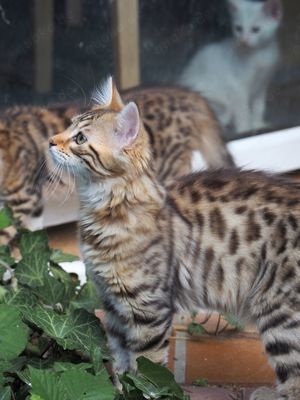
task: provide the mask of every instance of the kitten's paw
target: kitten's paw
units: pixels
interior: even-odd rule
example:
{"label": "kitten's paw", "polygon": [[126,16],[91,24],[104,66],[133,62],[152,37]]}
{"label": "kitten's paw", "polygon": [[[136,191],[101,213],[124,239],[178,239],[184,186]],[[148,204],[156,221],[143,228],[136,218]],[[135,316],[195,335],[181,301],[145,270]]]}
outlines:
{"label": "kitten's paw", "polygon": [[276,395],[275,391],[269,388],[263,387],[256,390],[252,394],[250,397],[250,400],[276,400]]}

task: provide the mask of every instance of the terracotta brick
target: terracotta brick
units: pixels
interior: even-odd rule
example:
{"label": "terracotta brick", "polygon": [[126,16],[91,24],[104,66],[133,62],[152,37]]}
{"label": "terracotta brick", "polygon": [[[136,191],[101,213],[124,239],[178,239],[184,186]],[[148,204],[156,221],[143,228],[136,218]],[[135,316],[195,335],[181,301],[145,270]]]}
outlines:
{"label": "terracotta brick", "polygon": [[181,383],[191,384],[196,380],[200,378],[205,378],[211,384],[263,385],[271,385],[275,380],[274,373],[268,363],[263,347],[259,338],[256,333],[242,333],[226,334],[219,336],[205,335],[197,337],[192,337],[183,331],[173,333],[171,340],[171,346],[169,366],[174,371],[176,379]]}

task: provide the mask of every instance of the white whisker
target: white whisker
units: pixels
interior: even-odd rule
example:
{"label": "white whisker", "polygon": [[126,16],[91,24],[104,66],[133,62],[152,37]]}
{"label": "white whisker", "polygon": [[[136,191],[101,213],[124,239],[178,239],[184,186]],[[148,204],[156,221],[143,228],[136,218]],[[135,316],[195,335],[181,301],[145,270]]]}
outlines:
{"label": "white whisker", "polygon": [[63,172],[63,166],[62,164],[58,164],[54,169],[52,174],[51,175],[51,180],[53,180],[47,188],[46,195],[47,200],[49,198],[55,193],[58,186],[61,181],[62,174]]}
{"label": "white whisker", "polygon": [[63,201],[62,201],[60,205],[62,205],[70,198],[71,194],[71,175],[70,170],[67,162],[66,164],[65,164],[67,168],[68,180],[67,188],[65,197]]}

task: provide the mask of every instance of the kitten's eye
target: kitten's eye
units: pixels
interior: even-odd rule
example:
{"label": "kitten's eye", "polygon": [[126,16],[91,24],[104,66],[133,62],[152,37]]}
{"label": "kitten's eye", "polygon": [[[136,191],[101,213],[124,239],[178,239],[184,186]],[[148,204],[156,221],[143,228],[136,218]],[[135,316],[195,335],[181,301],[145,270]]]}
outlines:
{"label": "kitten's eye", "polygon": [[76,136],[74,136],[73,140],[75,141],[77,145],[81,145],[87,141],[87,139],[82,132],[78,132]]}
{"label": "kitten's eye", "polygon": [[254,33],[258,33],[260,31],[260,27],[257,26],[253,26],[255,27],[252,27],[252,32]]}
{"label": "kitten's eye", "polygon": [[235,28],[236,31],[240,33],[243,31],[243,27],[240,25],[236,25]]}

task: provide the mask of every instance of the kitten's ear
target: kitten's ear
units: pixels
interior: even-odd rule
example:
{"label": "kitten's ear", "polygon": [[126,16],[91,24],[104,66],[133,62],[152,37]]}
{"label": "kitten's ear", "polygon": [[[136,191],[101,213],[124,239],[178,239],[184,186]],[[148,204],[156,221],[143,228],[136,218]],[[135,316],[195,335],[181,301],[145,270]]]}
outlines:
{"label": "kitten's ear", "polygon": [[228,0],[228,4],[230,12],[234,13],[238,11],[239,5],[239,0]]}
{"label": "kitten's ear", "polygon": [[121,111],[124,105],[115,84],[111,76],[104,81],[102,83],[93,93],[92,98],[95,104],[95,107],[99,106],[102,107],[110,108],[115,111]]}
{"label": "kitten's ear", "polygon": [[270,16],[276,20],[280,21],[282,18],[282,4],[281,0],[266,0],[264,5],[263,8],[265,15]]}
{"label": "kitten's ear", "polygon": [[115,82],[112,79],[112,94],[111,99],[110,108],[115,111],[121,111],[124,107],[125,106],[117,89]]}
{"label": "kitten's ear", "polygon": [[137,137],[139,131],[140,125],[140,118],[138,108],[134,102],[131,102],[125,106],[117,118],[117,123],[116,132],[117,136],[118,144],[120,148],[130,147],[134,142]]}

